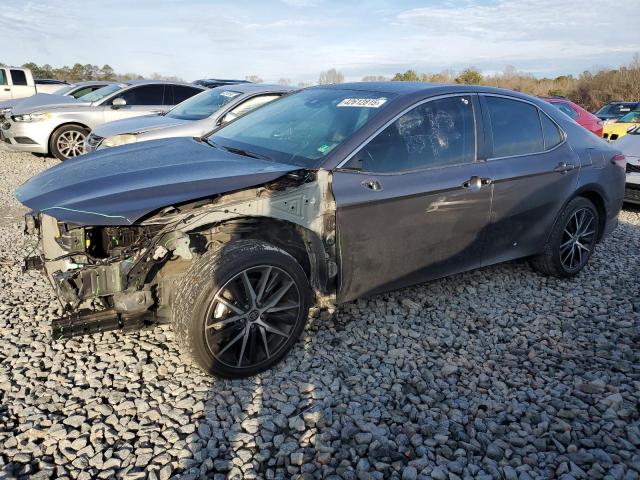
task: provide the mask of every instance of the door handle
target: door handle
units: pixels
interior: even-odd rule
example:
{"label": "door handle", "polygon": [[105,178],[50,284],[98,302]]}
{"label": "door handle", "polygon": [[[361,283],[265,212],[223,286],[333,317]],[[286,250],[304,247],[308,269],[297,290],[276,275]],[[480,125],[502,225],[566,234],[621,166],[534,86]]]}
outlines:
{"label": "door handle", "polygon": [[472,176],[469,180],[465,181],[462,185],[463,188],[468,189],[473,191],[477,191],[481,189],[483,185],[489,185],[493,182],[491,178],[484,177]]}
{"label": "door handle", "polygon": [[560,162],[554,169],[554,171],[559,173],[563,173],[563,174],[574,169],[576,165],[570,164],[568,164],[564,162]]}
{"label": "door handle", "polygon": [[361,181],[361,185],[366,188],[374,191],[378,191],[382,190],[382,186],[380,182],[377,180],[366,180],[362,182]]}
{"label": "door handle", "polygon": [[12,90],[9,88],[3,88],[5,89],[3,90],[8,92]]}

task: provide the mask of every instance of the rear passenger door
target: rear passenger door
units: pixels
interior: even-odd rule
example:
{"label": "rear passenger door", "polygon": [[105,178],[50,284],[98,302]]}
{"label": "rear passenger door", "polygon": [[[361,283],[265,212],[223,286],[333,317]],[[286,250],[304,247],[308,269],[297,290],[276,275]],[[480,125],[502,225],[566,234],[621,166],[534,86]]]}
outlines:
{"label": "rear passenger door", "polygon": [[487,163],[494,188],[491,212],[491,222],[483,255],[483,266],[540,252],[560,210],[575,190],[579,171],[580,161],[565,139],[565,134],[549,116],[532,103],[511,97],[486,94],[480,96],[486,128],[486,138],[489,153]]}

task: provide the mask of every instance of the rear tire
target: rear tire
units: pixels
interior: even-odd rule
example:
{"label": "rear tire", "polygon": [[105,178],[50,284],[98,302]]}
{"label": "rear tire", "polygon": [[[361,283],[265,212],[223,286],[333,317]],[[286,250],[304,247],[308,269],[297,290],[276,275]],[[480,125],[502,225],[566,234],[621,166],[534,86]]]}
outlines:
{"label": "rear tire", "polygon": [[305,272],[296,260],[286,252],[266,242],[255,240],[241,240],[228,243],[207,252],[193,264],[178,286],[172,308],[172,323],[177,343],[205,371],[221,378],[240,378],[254,375],[273,366],[285,357],[299,337],[306,324],[310,305],[311,291]]}
{"label": "rear tire", "polygon": [[567,204],[556,221],[542,253],[534,257],[530,261],[531,266],[537,271],[547,275],[563,278],[575,276],[585,267],[594,250],[600,231],[599,213],[592,202],[582,197],[576,197]]}
{"label": "rear tire", "polygon": [[61,161],[80,155],[84,154],[84,142],[89,133],[89,130],[79,125],[65,125],[55,130],[51,137],[49,147],[51,154]]}

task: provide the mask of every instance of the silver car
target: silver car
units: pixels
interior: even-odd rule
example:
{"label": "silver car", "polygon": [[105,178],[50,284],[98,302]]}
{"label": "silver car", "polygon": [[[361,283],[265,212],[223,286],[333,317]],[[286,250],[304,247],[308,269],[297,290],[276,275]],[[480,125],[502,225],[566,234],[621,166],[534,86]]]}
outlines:
{"label": "silver car", "polygon": [[84,142],[89,132],[100,124],[126,118],[165,112],[175,105],[205,90],[201,87],[179,82],[135,80],[105,86],[74,100],[69,97],[59,97],[64,99],[57,103],[39,107],[18,107],[13,109],[9,118],[3,122],[1,129],[4,142],[10,149],[45,154],[52,154],[62,161],[84,153]]}
{"label": "silver car", "polygon": [[87,138],[85,145],[85,152],[131,143],[170,137],[198,137],[210,132],[218,126],[234,119],[293,90],[290,86],[245,83],[218,87],[208,90],[181,103],[165,114],[139,117],[106,123],[95,128]]}
{"label": "silver car", "polygon": [[626,180],[624,201],[629,203],[640,204],[640,125],[635,130],[631,130],[628,134],[617,140],[612,145],[619,150],[626,156]]}
{"label": "silver car", "polygon": [[9,116],[12,109],[17,107],[21,109],[39,107],[60,103],[65,101],[60,97],[68,97],[70,102],[105,86],[117,83],[112,81],[96,81],[86,81],[65,85],[51,93],[38,93],[29,97],[7,100],[0,102],[0,124]]}

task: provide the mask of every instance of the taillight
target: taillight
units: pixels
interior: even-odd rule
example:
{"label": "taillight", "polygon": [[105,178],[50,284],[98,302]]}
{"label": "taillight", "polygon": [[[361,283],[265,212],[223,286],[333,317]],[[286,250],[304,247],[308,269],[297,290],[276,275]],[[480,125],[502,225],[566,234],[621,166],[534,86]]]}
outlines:
{"label": "taillight", "polygon": [[626,158],[624,154],[616,154],[611,158],[611,162],[616,165],[624,169],[626,168]]}

